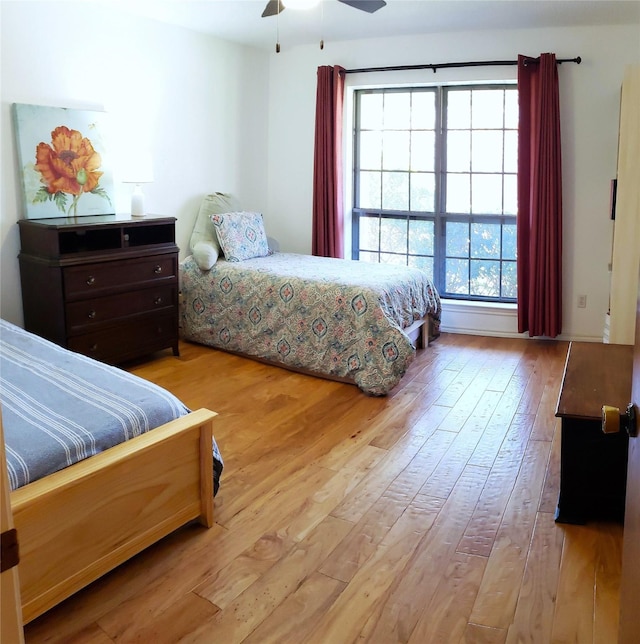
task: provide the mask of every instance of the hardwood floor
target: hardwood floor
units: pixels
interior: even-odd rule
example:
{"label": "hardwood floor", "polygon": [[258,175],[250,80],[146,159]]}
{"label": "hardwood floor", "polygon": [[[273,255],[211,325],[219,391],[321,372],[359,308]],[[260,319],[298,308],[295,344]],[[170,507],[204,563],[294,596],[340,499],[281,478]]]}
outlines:
{"label": "hardwood floor", "polygon": [[214,431],[225,461],[221,490],[215,500],[215,527],[185,526],[27,626],[26,642],[103,643],[113,642],[290,643],[339,644],[358,641],[381,643],[617,642],[618,594],[621,560],[622,526],[616,524],[558,525],[553,522],[559,482],[559,422],[553,417],[568,343],[444,334],[418,356],[400,385],[387,398],[366,397],[354,386],[313,378],[190,344],[182,344],[180,358],[164,354],[156,360],[133,367],[132,371],[170,389],[192,408],[207,407],[219,413]]}

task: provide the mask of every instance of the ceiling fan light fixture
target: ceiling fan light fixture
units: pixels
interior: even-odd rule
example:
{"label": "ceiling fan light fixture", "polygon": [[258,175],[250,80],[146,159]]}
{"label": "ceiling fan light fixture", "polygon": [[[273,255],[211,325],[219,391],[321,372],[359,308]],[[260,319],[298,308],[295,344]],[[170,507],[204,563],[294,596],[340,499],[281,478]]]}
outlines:
{"label": "ceiling fan light fixture", "polygon": [[321,0],[282,0],[285,7],[296,10],[307,10],[313,8],[319,4]]}

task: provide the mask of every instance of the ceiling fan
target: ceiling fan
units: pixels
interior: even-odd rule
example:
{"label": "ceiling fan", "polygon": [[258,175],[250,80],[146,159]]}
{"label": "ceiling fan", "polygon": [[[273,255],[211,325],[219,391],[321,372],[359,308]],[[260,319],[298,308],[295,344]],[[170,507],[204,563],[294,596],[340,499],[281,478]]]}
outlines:
{"label": "ceiling fan", "polygon": [[[369,13],[373,13],[386,5],[385,0],[339,0],[337,1],[352,7]],[[269,0],[262,14],[262,17],[267,17],[280,14],[285,9],[285,5],[282,0]]]}

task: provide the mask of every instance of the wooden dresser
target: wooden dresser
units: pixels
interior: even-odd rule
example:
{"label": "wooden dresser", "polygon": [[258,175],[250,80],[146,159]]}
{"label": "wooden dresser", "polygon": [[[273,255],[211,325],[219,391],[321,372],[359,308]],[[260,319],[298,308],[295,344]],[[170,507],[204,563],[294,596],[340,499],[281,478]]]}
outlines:
{"label": "wooden dresser", "polygon": [[175,242],[175,217],[125,218],[113,215],[82,217],[19,221],[21,248],[19,259],[25,328],[62,346],[105,362],[116,364],[169,347],[178,356],[178,248]]}
{"label": "wooden dresser", "polygon": [[593,519],[624,521],[627,465],[628,435],[624,432],[605,434],[602,430],[602,405],[609,405],[624,409],[631,398],[631,386],[633,355],[633,346],[580,342],[570,342],[563,378],[555,415],[561,419],[561,456],[560,489],[556,517],[556,522],[581,524]]}

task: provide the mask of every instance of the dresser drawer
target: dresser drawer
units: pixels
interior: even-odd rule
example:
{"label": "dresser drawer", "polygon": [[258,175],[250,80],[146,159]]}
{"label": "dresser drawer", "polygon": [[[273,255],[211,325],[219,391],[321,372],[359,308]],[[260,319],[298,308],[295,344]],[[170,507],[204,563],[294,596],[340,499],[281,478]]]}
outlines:
{"label": "dresser drawer", "polygon": [[171,309],[166,312],[147,315],[124,321],[115,325],[88,333],[70,337],[67,344],[68,348],[93,358],[116,364],[137,356],[142,355],[165,348],[172,347],[177,353],[178,341],[177,319],[175,310]]}
{"label": "dresser drawer", "polygon": [[90,330],[91,326],[139,314],[177,306],[177,285],[162,284],[157,286],[119,294],[70,302],[66,306],[67,333],[72,334]]}
{"label": "dresser drawer", "polygon": [[65,296],[67,300],[73,300],[92,297],[106,292],[125,289],[130,290],[140,286],[154,282],[170,282],[177,283],[177,254],[172,254],[152,256],[142,259],[123,260],[67,267],[63,269]]}

